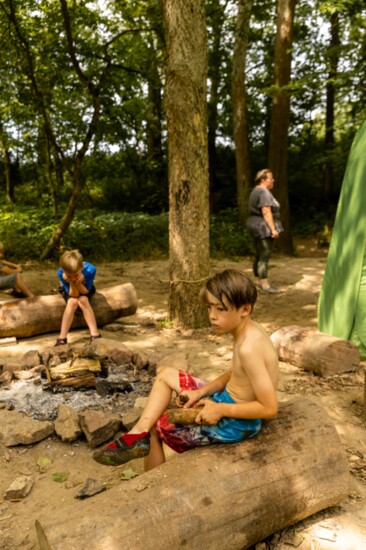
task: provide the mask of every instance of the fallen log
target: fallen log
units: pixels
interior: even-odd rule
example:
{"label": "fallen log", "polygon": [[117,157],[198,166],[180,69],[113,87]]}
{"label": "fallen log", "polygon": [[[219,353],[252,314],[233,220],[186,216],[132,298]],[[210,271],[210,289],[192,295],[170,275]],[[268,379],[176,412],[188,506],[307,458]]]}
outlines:
{"label": "fallen log", "polygon": [[277,351],[281,361],[287,362],[324,377],[358,370],[360,366],[360,354],[358,349],[352,342],[345,340],[313,330],[306,329],[298,326],[288,326],[278,330],[271,335],[271,339]]}
{"label": "fallen log", "polygon": [[193,550],[230,548],[230,550],[244,550],[276,532],[326,508],[337,505],[347,496],[350,476],[345,453],[334,425],[321,407],[309,400],[300,399],[280,404],[278,416],[265,423],[262,432],[252,439],[237,444],[217,445],[198,448],[174,457],[161,466],[105,492],[90,500],[71,505],[62,514],[63,520],[45,507],[40,512],[35,525],[41,550],[109,550],[114,549],[135,550],[139,548],[146,550],[161,550],[185,547]]}
{"label": "fallen log", "polygon": [[[22,299],[0,302],[0,337],[16,336],[20,338],[59,331],[62,317],[65,307],[65,302],[60,294],[55,295],[39,296],[34,298]],[[121,317],[132,315],[137,311],[137,298],[134,286],[130,282],[115,286],[98,290],[91,299],[91,303],[96,316],[98,326],[101,327]],[[77,311],[71,328],[82,328],[87,326],[81,311]]]}

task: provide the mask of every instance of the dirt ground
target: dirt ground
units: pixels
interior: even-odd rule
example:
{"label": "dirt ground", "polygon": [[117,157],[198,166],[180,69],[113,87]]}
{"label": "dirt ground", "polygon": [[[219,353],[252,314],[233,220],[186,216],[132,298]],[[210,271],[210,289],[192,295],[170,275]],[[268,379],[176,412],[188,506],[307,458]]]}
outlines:
{"label": "dirt ground", "polygon": [[[359,550],[366,549],[366,425],[362,422],[364,371],[324,379],[282,362],[279,398],[285,400],[290,397],[303,396],[319,403],[333,420],[347,455],[351,474],[348,498],[338,507],[324,511],[279,533],[257,546],[255,550],[296,548],[302,550]],[[39,548],[34,523],[41,511],[62,518],[67,512],[68,505],[75,502],[75,495],[89,476],[98,480],[109,488],[128,481],[124,480],[125,466],[110,468],[97,464],[91,457],[92,452],[83,440],[70,444],[61,442],[55,435],[35,445],[6,448],[0,445],[0,548],[6,550]],[[130,281],[136,288],[138,299],[138,310],[135,315],[118,321],[117,330],[101,329],[103,337],[119,340],[131,349],[160,357],[180,351],[186,353],[191,371],[204,378],[211,379],[226,369],[230,358],[231,338],[215,336],[207,329],[184,331],[173,329],[166,323],[168,291],[168,260],[152,261],[105,264],[98,264],[96,287],[103,288]],[[269,334],[282,327],[292,325],[317,328],[316,307],[326,260],[326,250],[317,248],[315,240],[297,241],[297,257],[274,255],[271,260],[270,280],[283,291],[278,295],[259,295],[253,317],[263,325]],[[54,265],[38,265],[30,263],[24,266],[24,275],[29,286],[37,295],[52,293],[57,286]],[[32,476],[34,484],[28,496],[16,502],[3,499],[4,492],[15,479],[22,475]],[[238,267],[251,274],[251,258],[237,260],[212,260],[212,272],[231,267]],[[56,333],[27,339],[18,343],[32,349],[55,343]],[[85,330],[71,332],[70,342],[88,338]],[[52,475],[58,472],[68,472],[67,481],[57,483]],[[133,461],[132,468],[139,474],[142,470],[141,461]],[[48,457],[47,466],[39,468],[40,457]]]}

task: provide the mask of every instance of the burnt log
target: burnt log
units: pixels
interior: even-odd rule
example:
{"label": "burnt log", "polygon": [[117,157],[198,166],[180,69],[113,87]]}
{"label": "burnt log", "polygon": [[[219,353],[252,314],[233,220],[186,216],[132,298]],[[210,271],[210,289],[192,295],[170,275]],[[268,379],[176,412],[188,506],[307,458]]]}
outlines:
{"label": "burnt log", "polygon": [[113,548],[155,550],[186,547],[193,550],[229,548],[233,550],[244,550],[276,532],[326,508],[337,505],[348,496],[350,476],[345,453],[335,427],[323,409],[310,400],[298,399],[281,404],[277,418],[265,422],[262,431],[256,437],[237,444],[215,445],[198,448],[173,457],[164,464],[140,476],[113,488],[89,501],[71,505],[60,518],[45,507],[39,511],[36,527],[40,550],[78,550],[83,547],[92,550],[109,550]]}
{"label": "burnt log", "polygon": [[289,363],[316,374],[325,377],[348,372],[357,371],[360,367],[360,354],[358,349],[352,342],[335,337],[327,334],[297,326],[286,326],[271,334],[271,339],[277,351],[280,360]]}
{"label": "burnt log", "polygon": [[[21,338],[42,334],[59,331],[62,317],[65,307],[65,302],[60,294],[54,295],[39,296],[31,298],[0,302],[0,337],[7,337],[14,336]],[[137,311],[137,298],[134,286],[130,283],[127,283],[99,290],[91,297],[91,303],[96,316],[97,324],[101,327],[121,317],[132,315]],[[77,311],[71,328],[83,328],[87,326],[81,311]]]}

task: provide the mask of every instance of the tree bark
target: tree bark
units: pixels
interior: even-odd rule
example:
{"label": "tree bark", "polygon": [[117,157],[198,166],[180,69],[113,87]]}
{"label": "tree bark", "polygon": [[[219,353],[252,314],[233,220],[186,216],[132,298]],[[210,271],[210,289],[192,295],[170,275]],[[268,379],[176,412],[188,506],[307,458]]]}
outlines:
{"label": "tree bark", "polygon": [[211,46],[209,50],[208,73],[209,89],[207,106],[208,110],[208,146],[209,168],[210,204],[214,212],[216,207],[215,200],[215,193],[218,189],[218,180],[217,176],[218,160],[216,145],[216,140],[218,121],[218,106],[220,99],[220,91],[223,51],[222,43],[223,27],[225,21],[227,17],[225,11],[228,1],[215,0],[211,3],[209,12],[207,15],[209,30],[211,37]]}
{"label": "tree bark", "polygon": [[90,550],[109,550],[113,548],[155,550],[186,547],[192,550],[211,549],[244,550],[276,532],[326,508],[337,505],[347,496],[350,475],[345,454],[334,425],[324,411],[313,401],[301,399],[281,404],[278,417],[265,423],[262,431],[258,436],[238,444],[216,445],[197,449],[176,456],[161,466],[93,498],[70,506],[63,522],[45,507],[40,511],[36,525],[41,550],[71,550],[83,548]]}
{"label": "tree bark", "polygon": [[273,96],[270,129],[269,152],[269,167],[273,172],[276,183],[277,195],[281,208],[281,216],[285,230],[281,235],[278,244],[279,248],[289,254],[293,254],[293,244],[291,231],[287,168],[288,154],[288,132],[290,117],[290,93],[288,87],[291,80],[291,67],[293,34],[296,0],[278,0],[277,27],[275,46],[275,92]]}
{"label": "tree bark", "polygon": [[165,101],[168,135],[169,209],[170,279],[169,313],[172,320],[187,328],[196,328],[208,324],[207,312],[198,302],[199,291],[209,272],[209,226],[207,124],[206,99],[207,60],[206,27],[204,5],[204,0],[164,0],[164,13],[167,61],[166,66]]}
{"label": "tree bark", "polygon": [[233,122],[233,134],[235,146],[236,169],[237,191],[238,210],[241,223],[245,226],[247,215],[249,189],[252,177],[251,172],[248,129],[247,110],[247,98],[245,81],[246,59],[248,44],[249,26],[250,16],[253,0],[240,0],[238,3],[238,8],[233,59],[232,86]]}
{"label": "tree bark", "polygon": [[[62,316],[65,308],[65,302],[60,295],[50,295],[48,296],[39,296],[32,299],[28,298],[4,302],[0,302],[0,337],[14,336],[21,338],[57,331],[60,329]],[[137,298],[135,290],[131,283],[124,284],[99,290],[91,299],[91,304],[95,313],[98,326],[102,326],[121,317],[132,315],[137,311]],[[81,328],[87,326],[81,312],[77,312],[71,328]]]}
{"label": "tree bark", "polygon": [[271,335],[271,339],[277,350],[280,360],[290,363],[324,377],[347,372],[359,370],[360,364],[360,354],[358,348],[351,342],[313,330],[309,330],[298,326],[288,326],[280,329]]}

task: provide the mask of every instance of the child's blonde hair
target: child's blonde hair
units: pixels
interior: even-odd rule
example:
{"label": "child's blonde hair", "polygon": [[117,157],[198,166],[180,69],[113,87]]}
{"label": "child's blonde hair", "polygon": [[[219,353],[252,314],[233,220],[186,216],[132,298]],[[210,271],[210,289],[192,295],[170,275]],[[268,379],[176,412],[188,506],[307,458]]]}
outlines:
{"label": "child's blonde hair", "polygon": [[73,274],[79,272],[83,267],[83,258],[81,254],[78,250],[72,250],[66,251],[61,255],[59,262],[60,267],[67,273]]}

